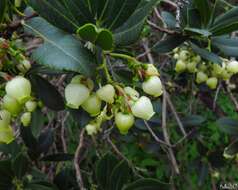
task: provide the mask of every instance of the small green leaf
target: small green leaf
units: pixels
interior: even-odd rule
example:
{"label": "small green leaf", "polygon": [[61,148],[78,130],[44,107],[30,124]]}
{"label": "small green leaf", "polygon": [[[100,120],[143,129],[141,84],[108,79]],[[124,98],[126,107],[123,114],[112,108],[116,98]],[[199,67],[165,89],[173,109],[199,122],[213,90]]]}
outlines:
{"label": "small green leaf", "polygon": [[184,30],[185,32],[190,33],[194,35],[205,36],[203,37],[208,37],[212,35],[212,33],[205,29],[191,28],[185,28]]}
{"label": "small green leaf", "polygon": [[193,126],[191,127],[195,126],[199,126],[203,123],[205,122],[205,118],[203,116],[197,115],[190,115],[188,116],[187,116],[181,119],[181,123],[182,122],[184,126]]}
{"label": "small green leaf", "polygon": [[80,39],[84,39],[83,40],[92,42],[92,43],[96,41],[98,34],[96,26],[90,23],[86,24],[79,28],[76,33],[82,38]]}
{"label": "small green leaf", "polygon": [[162,11],[161,14],[162,17],[167,26],[167,27],[172,29],[176,27],[176,18],[171,13],[166,11]]}
{"label": "small green leaf", "polygon": [[47,129],[46,131],[42,132],[38,139],[38,143],[37,148],[39,153],[47,153],[51,146],[54,142],[54,138],[52,129]]}
{"label": "small green leaf", "polygon": [[99,46],[104,50],[112,50],[114,42],[112,33],[108,30],[106,29],[101,29],[98,35],[95,43]]}
{"label": "small green leaf", "polygon": [[7,0],[1,0],[0,3],[0,24],[3,20],[4,16],[6,12],[7,4]]}

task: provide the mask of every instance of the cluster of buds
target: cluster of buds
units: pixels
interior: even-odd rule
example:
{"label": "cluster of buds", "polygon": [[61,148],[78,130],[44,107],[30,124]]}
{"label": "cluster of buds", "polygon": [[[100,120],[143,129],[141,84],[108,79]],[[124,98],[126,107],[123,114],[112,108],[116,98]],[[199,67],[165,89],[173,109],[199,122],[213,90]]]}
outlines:
{"label": "cluster of buds", "polygon": [[[101,124],[105,121],[113,118],[116,126],[121,134],[127,134],[129,129],[134,125],[135,121],[135,117],[145,120],[150,120],[153,116],[155,114],[152,103],[150,98],[146,96],[140,96],[139,92],[133,88],[128,86],[124,87],[117,83],[112,83],[101,86],[94,92],[94,84],[92,80],[81,75],[76,75],[71,81],[65,88],[65,97],[67,104],[67,106],[73,109],[79,109],[80,107],[90,114],[94,119],[86,126],[86,130],[89,135],[97,134],[97,132],[101,130],[100,128]],[[142,88],[145,93],[153,97],[157,97],[161,96],[163,92],[162,85],[158,72],[154,65],[150,64],[146,64],[143,72],[146,80],[142,84]],[[103,110],[102,108],[102,102],[106,104]]]}
{"label": "cluster of buds", "polygon": [[[16,69],[21,73],[23,74],[27,72],[31,67],[30,61],[25,57],[24,52],[25,51],[21,50],[16,44],[18,43],[15,41],[9,41],[3,38],[0,38],[0,68],[1,70],[5,70],[5,68],[12,68]],[[11,57],[11,59],[8,58]]]}
{"label": "cluster of buds", "polygon": [[186,47],[181,47],[183,48],[178,48],[174,49],[174,56],[173,56],[176,61],[175,71],[179,73],[186,72],[192,73],[196,74],[196,83],[200,84],[204,83],[211,89],[216,89],[218,84],[219,79],[220,80],[229,80],[233,75],[238,73],[238,63],[235,59],[230,61],[226,59],[223,59],[223,61],[222,65],[212,63],[203,61],[200,56],[195,54],[192,50]]}
{"label": "cluster of buds", "polygon": [[17,119],[15,118],[20,117],[20,120],[23,126],[28,127],[31,121],[31,113],[36,109],[37,105],[37,104],[33,99],[31,96],[31,84],[29,80],[24,77],[20,76],[17,76],[8,81],[5,87],[5,91],[6,93],[4,97],[2,98],[0,114],[0,142],[6,143],[10,143],[14,138],[13,128],[12,130],[11,125],[12,118]]}

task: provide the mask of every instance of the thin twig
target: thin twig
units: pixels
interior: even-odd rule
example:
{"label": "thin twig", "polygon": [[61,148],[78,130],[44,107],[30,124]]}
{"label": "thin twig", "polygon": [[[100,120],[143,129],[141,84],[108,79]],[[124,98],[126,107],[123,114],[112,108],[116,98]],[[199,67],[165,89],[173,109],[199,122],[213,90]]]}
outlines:
{"label": "thin twig", "polygon": [[65,139],[65,123],[68,117],[69,113],[67,112],[62,119],[61,124],[61,139],[64,153],[67,153],[67,145]]}
{"label": "thin twig", "polygon": [[231,100],[235,106],[236,111],[238,111],[238,103],[236,99],[236,98],[231,91],[231,90],[227,84],[227,88],[226,88],[229,96]]}
{"label": "thin twig", "polygon": [[164,28],[162,28],[154,23],[148,20],[147,19],[147,23],[154,28],[161,32],[162,32],[172,35],[172,34],[176,34],[178,32],[174,31]]}
{"label": "thin twig", "polygon": [[145,125],[150,133],[151,133],[152,136],[155,140],[156,141],[159,143],[163,144],[169,147],[173,147],[171,145],[167,143],[160,139],[159,138],[154,132],[149,125],[147,121],[144,120]]}
{"label": "thin twig", "polygon": [[[167,95],[165,89],[164,92],[163,97],[162,114],[162,130],[164,135],[165,141],[167,144],[171,145],[170,142],[169,136],[168,133],[166,126],[166,119],[167,111],[166,106],[167,108],[166,104],[167,106],[166,101],[167,103],[166,98],[167,100],[166,95]],[[171,162],[176,173],[177,174],[179,174],[180,173],[177,163],[176,159],[173,152],[172,147],[171,149],[169,146],[168,151],[170,158]]]}
{"label": "thin twig", "polygon": [[184,136],[187,136],[187,134],[181,121],[178,115],[172,102],[168,93],[166,91],[166,99],[171,110],[177,122],[180,129]]}
{"label": "thin twig", "polygon": [[81,150],[83,146],[84,142],[84,140],[85,128],[83,129],[82,130],[80,134],[80,141],[78,145],[77,149],[75,153],[74,160],[74,164],[76,172],[76,174],[77,182],[81,190],[86,190],[86,188],[84,186],[82,175],[80,169],[79,162]]}
{"label": "thin twig", "polygon": [[119,157],[127,162],[129,166],[132,170],[135,175],[141,178],[144,177],[140,175],[136,170],[131,161],[126,158],[119,150],[115,144],[111,141],[110,136],[109,134],[107,137],[108,144],[109,143],[115,152]]}
{"label": "thin twig", "polygon": [[216,91],[213,103],[213,110],[214,112],[216,108],[216,104],[220,90],[222,85],[221,84],[220,82],[219,85]]}

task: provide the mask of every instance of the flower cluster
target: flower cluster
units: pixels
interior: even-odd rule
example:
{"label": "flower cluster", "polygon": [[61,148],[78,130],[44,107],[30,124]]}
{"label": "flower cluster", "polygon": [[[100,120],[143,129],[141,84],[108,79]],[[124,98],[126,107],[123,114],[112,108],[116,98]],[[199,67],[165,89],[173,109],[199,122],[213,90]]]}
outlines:
{"label": "flower cluster", "polygon": [[[81,75],[76,75],[78,76],[73,77],[71,81],[65,88],[65,97],[68,107],[74,109],[79,109],[80,107],[90,114],[92,117],[96,117],[86,126],[87,133],[90,135],[98,134],[96,133],[102,129],[100,127],[103,121],[109,120],[113,118],[116,126],[121,134],[127,134],[129,129],[133,126],[135,121],[135,117],[145,120],[149,120],[155,114],[152,103],[150,98],[146,96],[140,96],[139,92],[133,88],[128,86],[126,88],[122,85],[115,82],[109,83],[99,87],[95,92],[94,89],[94,84],[92,80]],[[158,72],[154,65],[150,64],[146,64],[145,68],[143,71],[145,78],[144,82],[142,84],[142,88],[145,93],[153,97],[157,97],[161,96],[163,92],[162,85]],[[103,102],[105,103],[105,107],[102,109]]]}
{"label": "flower cluster", "polygon": [[14,134],[11,125],[12,118],[17,119],[15,118],[20,117],[20,120],[23,126],[28,127],[31,121],[31,113],[36,109],[37,105],[37,104],[33,99],[31,96],[31,84],[29,80],[22,76],[17,76],[8,81],[5,87],[5,91],[6,93],[4,97],[2,98],[0,114],[0,142],[9,143],[14,139]]}
{"label": "flower cluster", "polygon": [[238,62],[234,60],[230,61],[226,59],[222,59],[223,61],[222,65],[212,63],[203,61],[200,56],[195,54],[192,50],[186,47],[180,47],[182,48],[178,48],[174,49],[174,59],[176,59],[176,64],[175,71],[179,73],[186,72],[192,73],[196,74],[196,83],[200,84],[205,82],[207,86],[211,89],[216,89],[218,84],[219,79],[220,80],[229,80],[233,75],[238,73]]}

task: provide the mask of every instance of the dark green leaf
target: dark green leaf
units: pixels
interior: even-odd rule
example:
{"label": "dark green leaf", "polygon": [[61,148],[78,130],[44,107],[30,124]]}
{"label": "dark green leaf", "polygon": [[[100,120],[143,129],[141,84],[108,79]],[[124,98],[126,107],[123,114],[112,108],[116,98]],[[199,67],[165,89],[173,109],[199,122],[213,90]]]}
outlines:
{"label": "dark green leaf", "polygon": [[103,189],[107,189],[105,188],[109,186],[110,180],[108,176],[111,176],[112,172],[112,168],[114,168],[118,162],[118,161],[114,156],[110,154],[106,154],[98,163],[96,169],[96,176],[98,183],[102,188]]}
{"label": "dark green leaf", "polygon": [[200,35],[204,37],[208,37],[212,35],[212,33],[205,29],[191,28],[185,28],[184,31],[190,34],[196,35]]}
{"label": "dark green leaf", "polygon": [[144,23],[148,15],[152,9],[157,3],[159,1],[155,0],[150,0],[152,1],[146,2],[144,0],[144,6],[140,6],[131,16],[123,25],[118,28],[113,32],[114,34],[115,44],[118,45],[124,46],[129,45],[134,42],[138,39]]}
{"label": "dark green leaf", "polygon": [[204,25],[205,27],[209,22],[211,14],[211,8],[208,0],[194,0],[195,5],[197,9],[198,9]]}
{"label": "dark green leaf", "polygon": [[82,109],[81,108],[77,110],[73,109],[69,109],[70,113],[72,116],[75,122],[76,121],[79,125],[81,127],[83,127],[89,123],[92,119],[88,113]]}
{"label": "dark green leaf", "polygon": [[181,123],[182,122],[184,126],[199,126],[203,123],[205,122],[205,118],[199,115],[189,115],[191,116],[186,116],[186,117],[181,119]]}
{"label": "dark green leaf", "polygon": [[198,46],[193,43],[191,43],[191,46],[194,51],[204,59],[205,59],[214,63],[222,64],[222,61],[219,56],[203,48],[198,47]]}
{"label": "dark green leaf", "polygon": [[41,153],[47,153],[49,149],[53,143],[54,142],[53,131],[50,129],[48,129],[42,133],[41,134],[39,137],[38,142],[38,151]]}
{"label": "dark green leaf", "polygon": [[65,108],[64,101],[62,97],[56,88],[45,79],[38,75],[31,75],[30,78],[33,88],[33,90],[36,94],[39,99],[49,108],[57,111],[62,110]]}
{"label": "dark green leaf", "polygon": [[73,154],[61,153],[56,153],[58,154],[47,155],[42,158],[41,157],[41,161],[51,161],[56,162],[65,161],[69,161],[73,159],[74,157],[74,155]]}
{"label": "dark green leaf", "polygon": [[230,135],[238,135],[238,120],[226,117],[219,119],[217,122],[218,125],[221,130],[226,133]]}
{"label": "dark green leaf", "polygon": [[238,22],[234,22],[226,25],[223,25],[219,27],[215,28],[211,30],[214,36],[219,36],[231,33],[232,32],[238,30]]}
{"label": "dark green leaf", "polygon": [[80,72],[85,75],[93,75],[95,70],[95,58],[92,53],[87,50],[81,43],[77,38],[62,31],[47,23],[44,19],[38,17],[32,19],[26,23],[24,25],[28,32],[40,37],[44,40],[44,44],[42,45],[33,52],[32,58],[38,63],[49,67],[54,69],[61,70]]}
{"label": "dark green leaf", "polygon": [[21,153],[14,159],[12,166],[13,172],[14,170],[15,175],[18,179],[22,179],[26,173],[28,169],[29,163],[27,157]]}
{"label": "dark green leaf", "polygon": [[0,144],[0,152],[4,153],[5,154],[9,154],[13,157],[14,157],[21,151],[21,147],[17,144],[16,140],[13,141],[9,144]]}
{"label": "dark green leaf", "polygon": [[99,33],[98,35],[95,43],[99,46],[104,50],[112,50],[114,41],[113,38],[112,34],[109,30],[105,29],[102,29]]}
{"label": "dark green leaf", "polygon": [[168,28],[172,28],[171,29],[176,27],[176,18],[171,13],[166,11],[162,11],[161,14],[162,17]]}
{"label": "dark green leaf", "polygon": [[25,127],[21,126],[20,128],[21,130],[20,129],[21,133],[21,136],[25,144],[28,148],[32,150],[36,150],[37,144],[37,140],[33,135],[31,129],[31,127]]}
{"label": "dark green leaf", "polygon": [[166,38],[168,39],[163,40],[158,42],[154,45],[152,50],[157,53],[168,53],[172,51],[174,49],[182,44],[186,39],[186,37],[180,36],[174,35],[176,36],[170,36]]}
{"label": "dark green leaf", "polygon": [[14,175],[14,174],[11,167],[11,161],[9,160],[1,160],[0,163],[0,176],[1,174],[0,183],[0,188],[3,190],[9,190],[11,189],[13,185],[12,186],[12,182]]}
{"label": "dark green leaf", "polygon": [[166,184],[159,181],[155,179],[149,178],[145,179],[140,179],[128,185],[124,190],[159,190],[157,189],[162,190],[168,190],[169,188],[169,184]]}
{"label": "dark green leaf", "polygon": [[57,190],[57,188],[52,184],[48,182],[44,181],[39,181],[41,182],[32,182],[28,184],[27,183],[26,190]]}
{"label": "dark green leaf", "polygon": [[44,125],[45,121],[47,121],[47,119],[44,115],[40,109],[36,109],[32,114],[31,125],[32,133],[35,138],[37,138],[39,136],[40,132],[42,129]]}
{"label": "dark green leaf", "polygon": [[98,34],[96,26],[92,24],[88,23],[89,24],[86,24],[81,27],[77,30],[77,33],[82,39],[86,41],[95,42],[97,38]]}
{"label": "dark green leaf", "polygon": [[212,38],[212,45],[214,45],[216,47],[223,53],[227,56],[236,57],[238,57],[238,38],[234,37],[236,38],[231,38],[223,36],[222,37],[218,37]]}
{"label": "dark green leaf", "polygon": [[1,0],[0,3],[0,24],[2,22],[6,11],[7,5],[7,0]]}
{"label": "dark green leaf", "polygon": [[126,184],[129,179],[130,175],[130,169],[127,162],[125,161],[121,161],[112,169],[112,173],[110,177],[110,181],[109,189],[117,190],[121,190],[124,185]]}

